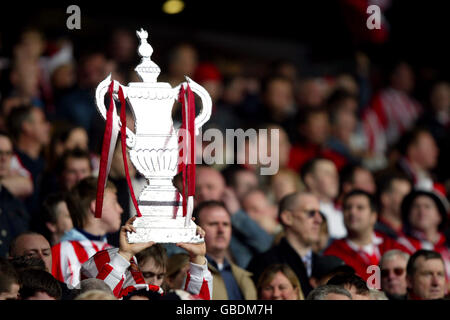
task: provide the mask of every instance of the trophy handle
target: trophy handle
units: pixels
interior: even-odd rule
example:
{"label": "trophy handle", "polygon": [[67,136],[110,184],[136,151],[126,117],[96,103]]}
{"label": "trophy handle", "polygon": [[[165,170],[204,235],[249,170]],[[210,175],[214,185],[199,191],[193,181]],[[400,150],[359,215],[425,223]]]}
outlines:
{"label": "trophy handle", "polygon": [[[204,88],[188,77],[186,76],[187,81],[182,83],[173,89],[178,93],[180,88],[188,83],[193,92],[197,94],[201,99],[202,103],[202,107],[200,113],[195,119],[195,135],[199,135],[199,128],[208,121],[211,115],[212,109],[212,101],[210,96],[208,92]],[[178,94],[177,99],[178,101]]]}
{"label": "trophy handle", "polygon": [[[106,79],[105,79],[97,86],[95,95],[97,108],[101,116],[106,120],[106,108],[104,102],[104,98],[106,93],[108,92],[111,81],[111,75],[110,73]],[[126,128],[126,143],[129,148],[133,148],[136,142],[135,135],[129,128]],[[113,80],[114,84],[113,96],[117,96],[118,87],[121,86],[126,99],[127,93],[126,87],[122,86],[118,81]],[[119,129],[122,124],[119,117],[115,116],[113,119],[117,118]]]}

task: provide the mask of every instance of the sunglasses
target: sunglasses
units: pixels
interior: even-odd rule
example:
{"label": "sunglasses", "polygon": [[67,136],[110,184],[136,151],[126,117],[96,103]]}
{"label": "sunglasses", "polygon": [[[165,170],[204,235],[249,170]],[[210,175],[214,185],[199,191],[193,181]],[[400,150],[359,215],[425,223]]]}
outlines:
{"label": "sunglasses", "polygon": [[404,274],[405,270],[404,268],[396,268],[392,269],[382,269],[381,272],[381,277],[385,278],[386,276],[387,278],[392,270],[396,276],[402,276]]}
{"label": "sunglasses", "polygon": [[318,210],[313,209],[309,210],[301,210],[306,213],[309,218],[313,218],[316,214],[322,215],[320,211]]}

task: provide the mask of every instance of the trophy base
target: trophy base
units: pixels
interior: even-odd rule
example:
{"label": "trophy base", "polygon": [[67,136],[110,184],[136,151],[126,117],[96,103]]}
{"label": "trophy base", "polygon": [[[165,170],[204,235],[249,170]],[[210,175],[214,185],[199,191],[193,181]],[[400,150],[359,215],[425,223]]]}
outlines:
{"label": "trophy base", "polygon": [[[175,219],[150,219],[144,216],[135,220],[133,224],[137,232],[133,233],[127,232],[127,238],[129,243],[142,243],[152,241],[156,243],[177,243],[181,242],[188,243],[202,243],[205,241],[196,233],[197,227],[194,222],[190,221],[189,226],[183,226],[185,218],[179,217]],[[159,220],[157,224],[155,220]]]}

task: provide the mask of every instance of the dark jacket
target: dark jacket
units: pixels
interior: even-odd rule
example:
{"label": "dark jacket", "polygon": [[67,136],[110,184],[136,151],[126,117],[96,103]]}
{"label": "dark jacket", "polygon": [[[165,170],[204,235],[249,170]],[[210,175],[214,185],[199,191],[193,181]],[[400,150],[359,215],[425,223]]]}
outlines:
{"label": "dark jacket", "polygon": [[[300,282],[302,291],[306,297],[312,289],[306,269],[301,258],[288,242],[286,238],[282,238],[279,243],[267,251],[257,255],[252,259],[247,268],[247,270],[253,273],[253,279],[256,285],[260,275],[261,275],[265,268],[272,264],[286,264],[291,267],[297,276]],[[314,267],[320,256],[313,252],[312,259],[312,263],[313,275],[314,273]]]}

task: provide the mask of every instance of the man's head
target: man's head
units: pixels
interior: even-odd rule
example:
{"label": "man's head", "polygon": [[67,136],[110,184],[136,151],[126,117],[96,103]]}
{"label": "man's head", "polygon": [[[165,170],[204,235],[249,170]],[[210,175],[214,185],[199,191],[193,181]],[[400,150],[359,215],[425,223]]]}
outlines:
{"label": "man's head", "polygon": [[391,172],[381,177],[380,182],[378,188],[378,196],[380,207],[380,213],[384,212],[392,215],[399,218],[401,217],[401,204],[404,197],[411,191],[412,185],[411,181],[403,174],[399,173]]}
{"label": "man's head", "polygon": [[437,194],[437,192],[422,190],[414,190],[405,196],[402,202],[401,207],[403,222],[407,231],[416,230],[422,232],[430,232],[443,231],[446,225],[447,219],[448,206],[446,199]]}
{"label": "man's head", "polygon": [[138,262],[138,266],[142,273],[146,283],[152,285],[161,286],[164,280],[165,275],[167,266],[167,256],[165,248],[159,244],[155,244],[148,248],[143,250],[136,254],[136,258]]}
{"label": "man's head", "polygon": [[430,300],[431,299],[440,299],[444,297],[446,289],[445,266],[441,255],[435,251],[425,250],[417,250],[410,258],[407,265],[407,282],[409,293],[412,297],[416,297],[420,299]]}
{"label": "man's head", "polygon": [[[66,198],[67,204],[72,220],[74,227],[84,229],[94,218],[96,205],[97,183],[97,178],[91,177],[83,179],[76,184]],[[99,219],[98,224],[99,228],[105,233],[115,232],[120,229],[121,221],[121,214],[123,210],[117,200],[117,190],[112,182],[108,181],[105,188],[103,206],[101,219]]]}
{"label": "man's head", "polygon": [[52,236],[53,241],[58,241],[65,232],[73,228],[73,223],[69,211],[67,207],[66,199],[66,195],[63,193],[54,193],[47,196],[43,203],[43,209],[42,214],[45,225],[50,232]]}
{"label": "man's head", "polygon": [[25,300],[60,300],[62,293],[61,288],[57,280],[49,273],[42,270],[37,270],[29,269],[23,271],[20,273],[21,287],[19,291],[20,299]]}
{"label": "man's head", "polygon": [[355,189],[360,189],[372,194],[376,193],[376,187],[373,175],[371,171],[364,167],[359,165],[347,165],[341,169],[340,173],[341,193],[345,194]]}
{"label": "man's head", "polygon": [[4,132],[0,132],[0,179],[8,175],[9,175],[11,167],[11,160],[14,153],[13,152],[13,145],[11,140],[9,136]]}
{"label": "man's head", "polygon": [[422,170],[428,170],[433,169],[436,165],[438,160],[439,150],[435,140],[431,134],[427,129],[421,128],[415,128],[401,137],[399,147],[400,152],[415,166]]}
{"label": "man's head", "polygon": [[45,237],[38,233],[32,232],[25,232],[16,237],[10,244],[9,253],[10,258],[15,258],[25,256],[29,258],[39,258],[43,260],[45,264],[46,271],[51,272],[52,268],[52,254],[50,244]]}
{"label": "man's head", "polygon": [[240,199],[250,190],[258,187],[258,178],[255,172],[247,168],[243,167],[239,165],[230,165],[221,172],[225,178],[226,184],[232,188],[235,192],[237,197]]}
{"label": "man's head", "polygon": [[395,249],[394,250],[390,250],[384,253],[380,260],[379,265],[381,272],[381,289],[386,293],[391,296],[403,296],[407,293],[406,270],[407,262],[408,264],[409,254],[399,250]]}
{"label": "man's head", "polygon": [[329,284],[327,284],[318,287],[312,290],[307,297],[306,300],[352,300],[352,294],[346,289],[341,286]]}
{"label": "man's head", "polygon": [[6,259],[0,257],[0,300],[14,299],[14,300],[18,298],[18,293],[20,288],[19,279],[17,274],[12,264]]}
{"label": "man's head", "polygon": [[309,107],[304,107],[297,115],[297,129],[301,137],[307,142],[320,146],[324,144],[328,138],[330,129],[329,116],[327,110],[323,108],[317,107],[313,108]]}
{"label": "man's head", "polygon": [[44,146],[48,144],[50,140],[50,126],[42,109],[41,108],[25,105],[13,109],[8,116],[7,124],[9,132],[15,141],[19,141],[23,138],[36,143],[42,146]]}
{"label": "man's head", "polygon": [[343,274],[338,274],[332,277],[327,283],[327,285],[335,285],[340,286],[344,288],[350,292],[353,300],[369,300],[371,299],[370,295],[370,291],[365,281],[354,273],[347,273]]}
{"label": "man's head", "polygon": [[219,171],[213,168],[205,166],[197,166],[196,171],[196,190],[194,198],[196,207],[200,202],[213,200],[220,201],[222,197],[223,193],[225,189],[225,180]]}
{"label": "man's head", "polygon": [[319,200],[314,194],[298,192],[286,196],[280,201],[279,208],[279,221],[283,226],[287,236],[293,238],[307,246],[311,246],[319,240],[322,217],[319,210]]}
{"label": "man's head", "polygon": [[349,236],[359,236],[373,232],[374,226],[377,219],[377,210],[376,203],[372,195],[364,191],[356,189],[345,195],[343,201],[343,211],[344,223],[349,234]]}
{"label": "man's head", "polygon": [[92,174],[92,168],[89,154],[87,151],[80,149],[76,148],[65,151],[61,157],[60,161],[61,183],[65,190],[70,190],[81,180],[88,177]]}
{"label": "man's head", "polygon": [[321,201],[323,200],[331,203],[338,196],[339,190],[339,175],[335,164],[330,160],[323,158],[313,158],[303,165],[300,171],[301,177],[307,189],[308,190],[318,196]]}
{"label": "man's head", "polygon": [[218,201],[206,201],[199,204],[196,208],[193,215],[196,219],[196,223],[205,231],[205,241],[207,253],[213,255],[223,255],[228,248],[231,239],[232,229],[230,216],[224,204]]}
{"label": "man's head", "polygon": [[245,211],[250,217],[256,221],[266,218],[276,220],[277,216],[276,208],[272,205],[264,192],[260,189],[252,189],[243,196],[242,201],[242,206]]}
{"label": "man's head", "polygon": [[396,63],[392,64],[390,74],[390,83],[393,88],[402,91],[406,93],[410,93],[413,89],[415,84],[414,73],[411,67],[407,62],[403,61],[397,61]]}
{"label": "man's head", "polygon": [[263,87],[264,101],[266,105],[272,113],[284,115],[288,113],[294,102],[294,98],[293,87],[292,83],[289,79],[282,76],[273,76],[265,80]]}

